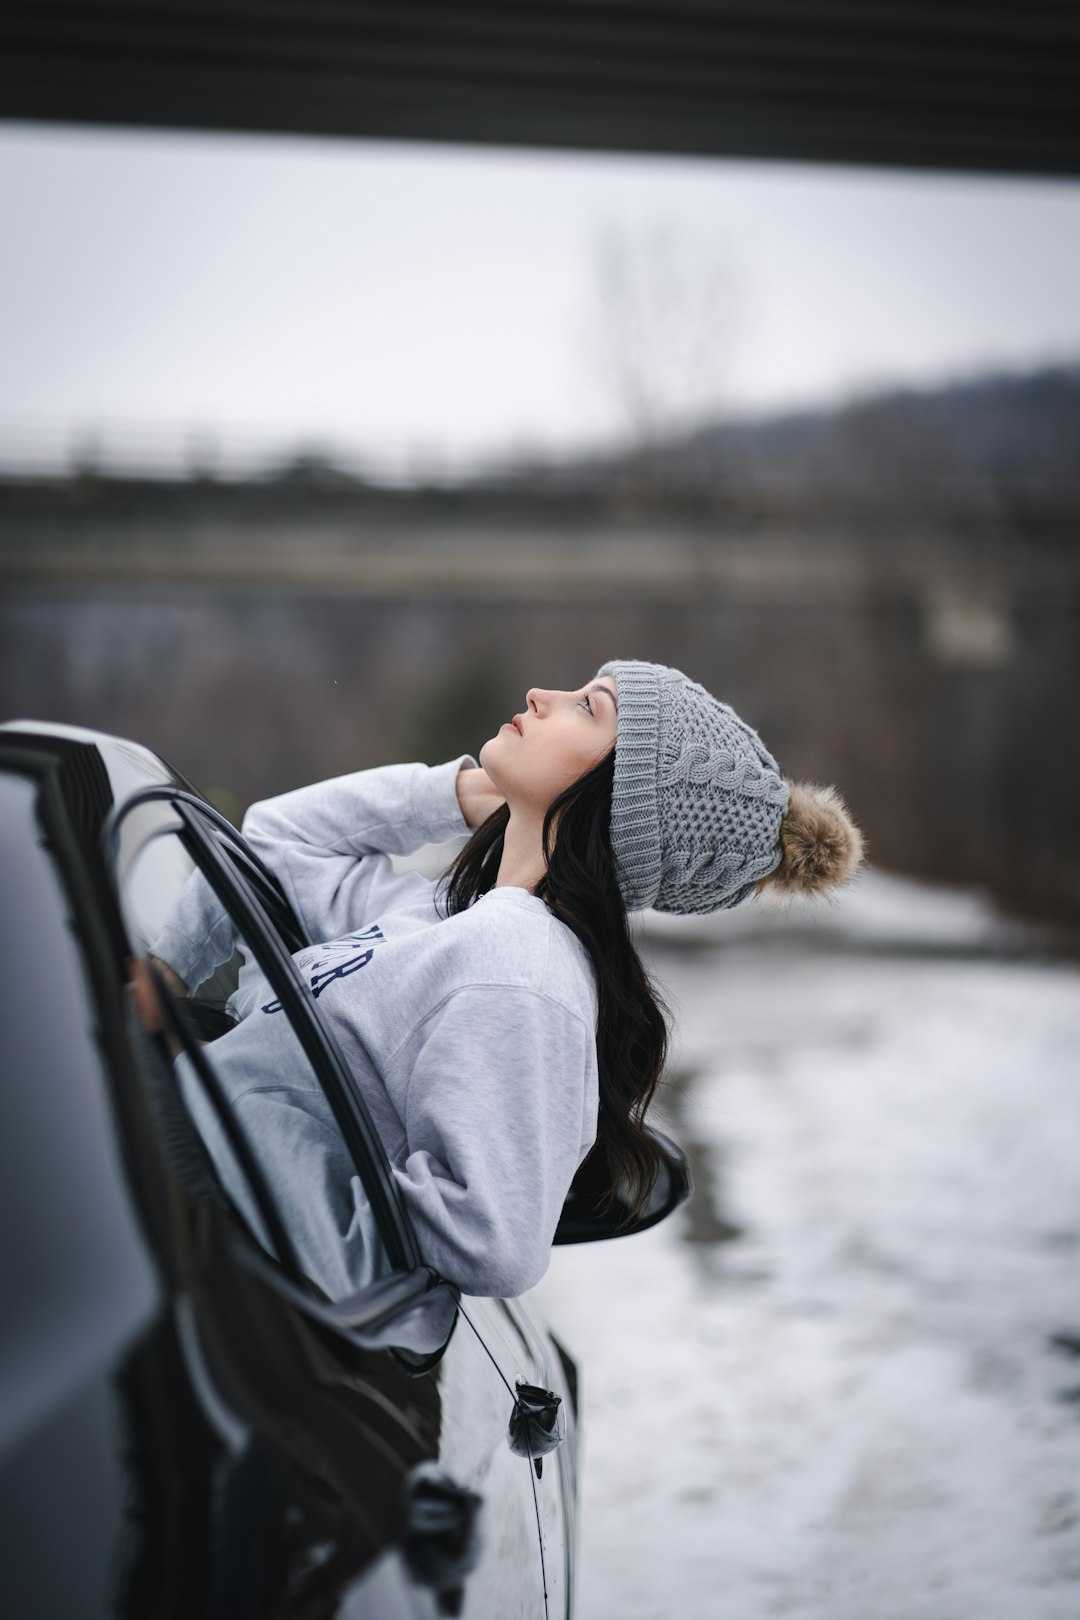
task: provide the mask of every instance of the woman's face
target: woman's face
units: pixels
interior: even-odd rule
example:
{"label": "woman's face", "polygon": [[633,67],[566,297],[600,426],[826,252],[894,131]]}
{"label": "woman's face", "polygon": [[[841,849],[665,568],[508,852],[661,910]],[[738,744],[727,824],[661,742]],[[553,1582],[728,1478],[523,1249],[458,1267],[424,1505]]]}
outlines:
{"label": "woman's face", "polygon": [[542,815],[554,799],[611,750],[616,740],[618,709],[616,680],[607,674],[572,692],[531,688],[526,695],[526,708],[483,745],[478,756],[481,765],[512,807]]}

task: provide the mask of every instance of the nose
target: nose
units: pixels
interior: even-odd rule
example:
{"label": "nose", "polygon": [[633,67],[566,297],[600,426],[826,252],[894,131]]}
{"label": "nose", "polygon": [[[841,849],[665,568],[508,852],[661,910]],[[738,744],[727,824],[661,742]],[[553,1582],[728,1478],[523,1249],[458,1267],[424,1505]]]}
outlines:
{"label": "nose", "polygon": [[549,709],[553,700],[557,699],[561,694],[556,691],[548,689],[530,688],[525,696],[528,709],[535,714],[540,715]]}

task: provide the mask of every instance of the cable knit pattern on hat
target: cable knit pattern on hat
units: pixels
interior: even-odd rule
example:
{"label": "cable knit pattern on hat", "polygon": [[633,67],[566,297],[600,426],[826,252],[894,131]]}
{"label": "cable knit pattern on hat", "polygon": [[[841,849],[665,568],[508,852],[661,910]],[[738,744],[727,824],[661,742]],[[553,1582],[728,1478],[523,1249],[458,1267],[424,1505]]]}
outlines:
{"label": "cable knit pattern on hat", "polygon": [[627,906],[687,914],[731,908],[750,896],[758,882],[780,864],[779,829],[790,795],[776,762],[754,730],[729,707],[676,669],[635,660],[612,660],[597,672],[616,677],[619,711],[611,821],[612,843]]}

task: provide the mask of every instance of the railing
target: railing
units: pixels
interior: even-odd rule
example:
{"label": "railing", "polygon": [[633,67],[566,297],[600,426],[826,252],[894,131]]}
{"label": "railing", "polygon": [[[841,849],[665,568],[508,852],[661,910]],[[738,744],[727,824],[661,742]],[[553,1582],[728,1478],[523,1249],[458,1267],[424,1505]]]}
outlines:
{"label": "railing", "polygon": [[531,452],[499,456],[452,452],[428,441],[385,440],[360,444],[329,436],[314,437],[272,427],[243,427],[115,420],[90,424],[42,418],[0,417],[0,478],[8,480],[51,480],[74,477],[119,477],[166,481],[199,480],[230,482],[275,481],[283,478],[366,483],[393,487],[444,486],[505,475],[537,460]]}

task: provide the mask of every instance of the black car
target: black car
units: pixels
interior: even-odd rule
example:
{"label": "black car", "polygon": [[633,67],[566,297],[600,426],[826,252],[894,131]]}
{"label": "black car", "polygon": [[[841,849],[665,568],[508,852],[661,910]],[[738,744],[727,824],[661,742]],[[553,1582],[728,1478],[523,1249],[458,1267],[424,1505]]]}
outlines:
{"label": "black car", "polygon": [[[21,722],[0,727],[0,887],[4,909],[0,1202],[2,1225],[0,1424],[0,1612],[9,1620],[114,1615],[139,1620],[291,1616],[389,1620],[444,1614],[549,1620],[573,1614],[580,1389],[575,1360],[528,1301],[466,1297],[423,1262],[377,1134],[291,954],[308,944],[278,884],[227,821],[155,754],[131,741],[61,725]],[[216,1092],[212,1056],[235,963],[190,1001],[173,1001],[146,962],[146,944],[170,898],[197,868],[229,913],[246,955],[268,977],[351,1152],[380,1263],[370,1287],[332,1299],[298,1269],[275,1185]],[[594,1153],[581,1167],[563,1212],[556,1243],[610,1238],[621,1211],[595,1213],[604,1172]],[[183,1049],[236,1158],[236,1179],[226,1186],[187,1105],[172,1059]],[[691,1194],[686,1161],[676,1145],[655,1131],[669,1167],[632,1231],[656,1224]],[[149,993],[161,1022],[145,1017]]]}

